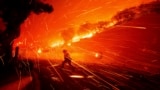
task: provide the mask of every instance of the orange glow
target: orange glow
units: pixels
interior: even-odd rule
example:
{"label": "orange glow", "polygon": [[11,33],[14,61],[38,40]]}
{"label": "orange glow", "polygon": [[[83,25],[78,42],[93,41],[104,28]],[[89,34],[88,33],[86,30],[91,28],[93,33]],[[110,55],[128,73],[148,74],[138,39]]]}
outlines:
{"label": "orange glow", "polygon": [[84,35],[83,34],[82,39],[88,38],[91,38],[93,35],[93,33],[89,33]]}
{"label": "orange glow", "polygon": [[72,42],[78,42],[82,39],[90,38],[94,36],[98,31],[99,33],[99,30],[91,30],[93,31],[89,31],[91,32],[86,34],[81,35],[77,35],[72,38]]}
{"label": "orange glow", "polygon": [[[95,34],[99,32],[99,31],[100,30],[97,29],[93,30],[88,33],[81,35],[75,35],[72,39],[71,37],[71,42],[69,42],[68,41],[67,46],[71,46],[71,43],[78,42],[82,39],[92,38]],[[60,40],[57,39],[56,41],[52,41],[52,45],[51,43],[50,47],[56,47],[63,46],[64,45],[66,41],[62,40],[58,39]]]}
{"label": "orange glow", "polygon": [[88,76],[86,77],[88,78],[93,78],[95,76],[90,75]]}
{"label": "orange glow", "polygon": [[37,52],[40,54],[41,52],[42,54],[42,50],[39,48]]}
{"label": "orange glow", "polygon": [[84,78],[84,76],[80,75],[70,75],[71,78]]}
{"label": "orange glow", "polygon": [[95,53],[95,57],[99,57],[99,53]]}
{"label": "orange glow", "polygon": [[24,43],[22,42],[18,42],[17,41],[16,46],[22,45]]}
{"label": "orange glow", "polygon": [[66,45],[71,46],[71,43],[69,43]]}
{"label": "orange glow", "polygon": [[[117,12],[130,7],[139,5],[143,3],[147,3],[152,1],[154,0],[124,0],[123,2],[118,0],[110,0],[112,1],[104,0],[80,0],[81,2],[77,0],[68,0],[67,2],[63,2],[59,0],[46,0],[44,1],[48,2],[53,5],[54,9],[53,13],[49,14],[44,13],[39,15],[36,15],[32,13],[31,14],[25,21],[22,25],[21,28],[21,34],[19,38],[15,42],[15,46],[21,46],[27,50],[29,51],[28,47],[34,48],[34,53],[42,53],[42,49],[44,48],[44,46],[48,47],[48,46],[53,48],[62,46],[67,43],[66,42],[66,41],[62,39],[62,37],[59,38],[58,34],[63,30],[66,28],[71,27],[75,28],[80,26],[81,25],[85,22],[94,23],[96,23],[100,21],[110,21],[113,15],[115,15]],[[92,29],[94,30],[89,30],[83,34],[75,33],[68,43],[68,47],[69,46],[73,44],[71,43],[78,42],[82,39],[91,38],[96,34],[102,31],[97,28]],[[113,21],[104,27],[108,28],[116,24],[116,21]],[[24,51],[22,52],[27,56],[29,56],[25,54],[29,54]],[[56,40],[51,40],[51,38],[56,38]],[[37,52],[37,48],[42,48],[38,50]],[[37,44],[36,42],[42,42]],[[21,47],[20,50],[22,50]]]}
{"label": "orange glow", "polygon": [[117,22],[118,21],[114,21],[110,22],[107,26],[107,28],[110,27],[114,26]]}
{"label": "orange glow", "polygon": [[72,42],[76,42],[80,41],[80,36],[75,36],[72,38]]}
{"label": "orange glow", "polygon": [[64,43],[64,41],[63,40],[59,40],[54,42],[51,44],[51,47],[58,47],[63,45]]}
{"label": "orange glow", "polygon": [[[22,29],[20,38],[22,38],[21,40],[23,40],[23,38],[26,38],[30,41],[39,40],[47,40],[52,36],[53,36],[62,30],[62,29],[70,27],[72,24],[73,28],[74,26],[78,26],[87,21],[88,22],[95,23],[99,21],[104,21],[104,20],[108,21],[114,15],[119,11],[129,7],[136,6],[142,3],[147,3],[152,1],[154,0],[124,0],[123,2],[118,0],[110,0],[112,1],[104,0],[100,0],[102,1],[96,0],[91,0],[93,1],[87,0],[81,0],[81,2],[80,2],[76,0],[70,0],[66,2],[62,2],[58,0],[44,0],[47,2],[53,5],[54,9],[55,9],[53,13],[49,14],[42,14],[38,15],[32,14],[27,18],[21,27],[21,29]],[[90,37],[93,35],[89,34],[86,36],[83,37]],[[112,26],[113,24],[109,25]]]}

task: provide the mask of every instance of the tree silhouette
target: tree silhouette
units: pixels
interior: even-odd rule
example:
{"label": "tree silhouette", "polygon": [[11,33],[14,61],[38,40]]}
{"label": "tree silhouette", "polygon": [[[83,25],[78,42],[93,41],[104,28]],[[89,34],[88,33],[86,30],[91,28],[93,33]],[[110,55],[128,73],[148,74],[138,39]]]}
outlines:
{"label": "tree silhouette", "polygon": [[[53,11],[53,7],[50,5],[39,0],[0,0],[0,32],[0,53],[1,57],[3,55],[2,59],[3,64],[7,64],[12,58],[12,48],[13,40],[18,37],[19,37],[20,33],[20,26],[24,21],[30,14],[32,12],[36,13],[37,14],[41,14],[39,13],[46,12],[51,13]],[[2,66],[1,63],[0,66]]]}

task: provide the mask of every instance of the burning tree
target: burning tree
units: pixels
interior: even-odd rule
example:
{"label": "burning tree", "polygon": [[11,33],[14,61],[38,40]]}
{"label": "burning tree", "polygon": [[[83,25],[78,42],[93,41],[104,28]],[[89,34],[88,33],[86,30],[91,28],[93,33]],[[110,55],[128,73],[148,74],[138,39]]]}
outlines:
{"label": "burning tree", "polygon": [[84,35],[89,33],[93,31],[97,28],[98,25],[87,22],[81,25],[80,26],[78,32],[79,35]]}
{"label": "burning tree", "polygon": [[24,21],[31,13],[32,12],[36,13],[37,14],[41,14],[39,13],[46,12],[51,13],[53,11],[53,7],[50,5],[39,0],[0,0],[0,50],[1,62],[0,66],[2,66],[7,65],[10,60],[12,60],[12,48],[13,42],[15,38],[19,37],[20,33],[20,26]]}

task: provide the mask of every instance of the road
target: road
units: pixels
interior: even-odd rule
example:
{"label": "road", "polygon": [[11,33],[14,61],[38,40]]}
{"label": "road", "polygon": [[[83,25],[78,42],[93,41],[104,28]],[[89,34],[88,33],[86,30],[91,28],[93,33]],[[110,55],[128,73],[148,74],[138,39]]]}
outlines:
{"label": "road", "polygon": [[74,72],[67,64],[63,70],[60,66],[60,63],[62,62],[58,62],[55,60],[41,60],[37,65],[36,72],[37,70],[40,80],[40,88],[43,90],[156,90],[160,89],[159,83],[160,85],[160,79],[159,77],[160,75],[150,75],[149,73],[137,71],[130,68],[122,67],[115,66],[115,65],[99,63],[100,64],[93,63],[87,64],[89,63],[82,63],[72,62],[75,68]]}

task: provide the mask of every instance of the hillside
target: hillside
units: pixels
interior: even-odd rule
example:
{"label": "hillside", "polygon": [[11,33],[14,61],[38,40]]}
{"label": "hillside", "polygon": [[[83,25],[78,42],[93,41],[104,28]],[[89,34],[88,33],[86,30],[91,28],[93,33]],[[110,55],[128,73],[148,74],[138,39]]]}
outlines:
{"label": "hillside", "polygon": [[102,52],[104,57],[103,58],[104,62],[107,61],[105,62],[111,61],[110,63],[118,65],[123,65],[129,68],[132,68],[137,70],[141,70],[145,71],[154,72],[158,73],[160,70],[159,63],[160,65],[160,34],[159,36],[160,30],[160,23],[159,18],[160,20],[160,15],[158,14],[152,13],[147,15],[146,15],[130,21],[122,25],[118,25],[109,29],[107,29],[103,32],[97,35],[90,39],[86,39],[74,44],[75,46],[80,47],[86,50],[91,51],[98,52]]}

